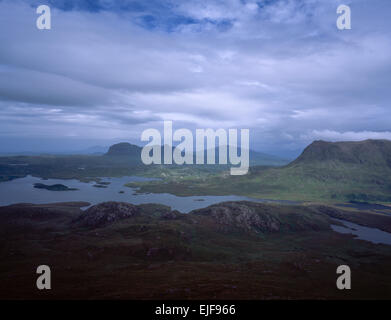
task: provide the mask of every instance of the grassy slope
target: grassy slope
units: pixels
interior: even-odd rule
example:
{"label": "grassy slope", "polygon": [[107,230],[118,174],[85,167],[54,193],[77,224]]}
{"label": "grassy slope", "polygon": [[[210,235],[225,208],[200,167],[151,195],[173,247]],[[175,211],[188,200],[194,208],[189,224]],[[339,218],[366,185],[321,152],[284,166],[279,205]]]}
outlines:
{"label": "grassy slope", "polygon": [[248,175],[240,177],[229,176],[226,172],[207,176],[201,176],[191,175],[184,178],[179,177],[173,172],[162,177],[163,181],[131,183],[127,186],[140,188],[138,192],[169,192],[180,196],[201,195],[224,195],[228,194],[243,195],[258,198],[285,200],[312,201],[323,201],[330,202],[352,200],[391,202],[391,173],[380,170],[376,172],[371,168],[348,166],[341,164],[332,169],[322,165],[311,165],[305,166],[297,165],[280,168],[254,168]]}
{"label": "grassy slope", "polygon": [[230,176],[225,172],[207,176],[190,176],[185,179],[179,179],[174,175],[166,175],[163,182],[155,182],[132,184],[128,186],[141,187],[139,192],[168,192],[178,195],[203,195],[212,194],[216,195],[231,194],[244,195],[258,198],[307,201],[324,201],[328,202],[352,200],[367,201],[391,202],[391,141],[375,141],[337,143],[315,142],[307,148],[299,158],[287,166],[278,168],[252,167],[248,175],[238,177]]}
{"label": "grassy slope", "polygon": [[[5,181],[17,177],[21,177],[31,174],[39,177],[90,180],[105,176],[143,175],[143,176],[158,177],[164,180],[145,183],[135,183],[128,186],[141,187],[140,192],[167,192],[182,196],[193,195],[221,195],[234,194],[262,198],[309,201],[327,201],[362,200],[390,202],[391,172],[380,167],[340,163],[294,164],[281,168],[257,167],[251,168],[249,175],[238,177],[228,175],[227,167],[213,166],[146,166],[134,165],[126,159],[95,156],[60,156],[48,157],[26,157],[0,158],[0,180]],[[4,165],[11,163],[28,163],[28,166],[14,166]]]}

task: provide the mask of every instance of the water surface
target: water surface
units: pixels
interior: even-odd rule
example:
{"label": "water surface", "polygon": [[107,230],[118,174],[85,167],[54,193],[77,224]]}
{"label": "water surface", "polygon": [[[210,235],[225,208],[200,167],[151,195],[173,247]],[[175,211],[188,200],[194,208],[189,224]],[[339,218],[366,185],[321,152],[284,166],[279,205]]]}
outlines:
{"label": "water surface", "polygon": [[[257,199],[241,196],[230,195],[226,196],[199,196],[179,197],[171,194],[163,193],[155,194],[151,193],[147,194],[135,194],[135,189],[123,186],[127,183],[138,181],[148,181],[154,179],[132,176],[117,178],[102,178],[102,182],[110,182],[106,188],[94,188],[95,182],[87,183],[76,180],[52,179],[45,180],[27,175],[27,177],[0,183],[0,206],[2,206],[19,203],[31,203],[38,204],[60,202],[85,201],[95,204],[107,201],[117,201],[128,202],[134,204],[153,203],[157,203],[169,206],[173,209],[186,213],[192,210],[206,207],[213,204],[228,201],[242,201],[244,200],[258,202],[276,202],[281,203],[292,204],[295,202],[265,200]],[[51,191],[43,189],[37,189],[32,186],[36,183],[42,183],[46,185],[62,184],[70,188],[76,188],[79,190],[71,191]]]}
{"label": "water surface", "polygon": [[354,223],[339,219],[332,218],[342,223],[344,226],[331,225],[331,228],[335,231],[339,233],[347,234],[351,234],[355,235],[357,239],[365,240],[377,244],[381,243],[382,244],[386,244],[391,245],[391,233],[390,233],[374,228],[365,227]]}

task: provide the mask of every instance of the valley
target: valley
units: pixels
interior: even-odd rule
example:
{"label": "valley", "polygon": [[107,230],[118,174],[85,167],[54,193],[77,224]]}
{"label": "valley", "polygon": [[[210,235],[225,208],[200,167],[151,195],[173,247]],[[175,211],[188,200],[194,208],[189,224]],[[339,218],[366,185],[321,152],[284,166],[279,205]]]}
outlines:
{"label": "valley", "polygon": [[361,142],[332,143],[320,142],[315,142],[306,148],[296,160],[283,167],[265,167],[257,166],[251,167],[248,175],[239,177],[230,176],[225,171],[202,177],[189,177],[182,179],[178,179],[173,175],[168,175],[161,181],[156,181],[145,183],[132,183],[128,186],[140,187],[139,192],[159,192],[164,185],[164,191],[183,196],[197,194],[201,195],[206,194],[220,195],[233,193],[250,197],[267,199],[334,203],[340,201],[368,201],[386,203],[391,202],[391,141],[368,140]]}
{"label": "valley", "polygon": [[[389,299],[391,290],[391,257],[390,142],[369,140],[361,142],[337,143],[315,142],[307,147],[295,161],[281,166],[252,165],[247,176],[231,176],[227,166],[171,166],[161,165],[145,166],[139,163],[137,146],[122,144],[112,146],[105,155],[10,157],[0,157],[2,205],[0,209],[0,273],[0,297],[4,299]],[[34,267],[42,264],[50,265],[53,271],[53,289],[49,292],[36,291]],[[336,268],[347,264],[352,270],[354,287],[350,291],[336,290]]]}
{"label": "valley", "polygon": [[[335,203],[354,201],[387,203],[391,202],[391,142],[386,140],[368,140],[360,142],[330,143],[320,141],[310,144],[297,159],[283,166],[277,161],[275,166],[252,165],[248,174],[244,176],[230,176],[228,166],[220,165],[142,165],[140,158],[141,148],[127,144],[118,144],[111,147],[107,154],[100,156],[75,156],[9,157],[0,157],[0,178],[4,181],[30,175],[44,178],[77,179],[81,181],[99,181],[100,177],[141,176],[159,178],[159,180],[139,182],[132,182],[126,185],[137,189],[139,193],[169,193],[179,196],[234,195],[265,199]],[[256,158],[258,163],[263,162],[259,153]],[[23,163],[23,166],[14,166],[18,163]],[[270,158],[262,158],[269,162]]]}

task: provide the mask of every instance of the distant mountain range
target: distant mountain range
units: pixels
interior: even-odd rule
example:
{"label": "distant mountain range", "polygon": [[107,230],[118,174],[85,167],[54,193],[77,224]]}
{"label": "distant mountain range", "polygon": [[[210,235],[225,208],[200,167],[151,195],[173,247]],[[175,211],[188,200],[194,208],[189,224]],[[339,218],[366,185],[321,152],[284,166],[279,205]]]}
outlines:
{"label": "distant mountain range", "polygon": [[[83,149],[73,151],[61,152],[39,151],[7,152],[0,153],[0,156],[30,156],[53,155],[103,155],[113,157],[131,157],[137,164],[141,163],[141,159],[140,159],[142,147],[125,142],[120,142],[109,147],[105,146],[94,146]],[[253,166],[259,165],[266,166],[280,166],[288,164],[289,160],[284,159],[280,157],[252,150],[250,150],[250,165]],[[216,163],[218,163],[218,147],[216,149]],[[205,153],[205,164],[206,162],[206,151]],[[238,151],[240,154],[240,147]]]}
{"label": "distant mountain range", "polygon": [[[250,165],[253,166],[259,165],[266,166],[280,166],[285,165],[289,163],[289,161],[275,156],[251,150],[249,154],[250,158]],[[140,157],[142,148],[138,146],[128,143],[118,143],[110,147],[108,151],[105,155],[107,156],[122,157]],[[219,150],[217,147],[215,150],[215,155],[216,157],[215,162],[218,163],[218,158]],[[204,163],[206,163],[207,152],[210,150],[205,150],[204,157]],[[161,153],[163,158],[163,145],[162,148]],[[238,148],[238,154],[242,151]],[[173,149],[176,147],[174,145]],[[195,164],[195,158],[194,161]]]}
{"label": "distant mountain range", "polygon": [[[222,174],[219,178],[215,176],[206,181],[200,180],[193,180],[187,185],[174,181],[164,184],[164,190],[181,196],[211,194],[219,195],[234,194],[256,197],[264,199],[331,202],[346,201],[377,202],[391,202],[391,141],[385,140],[367,140],[358,142],[334,142],[316,141],[309,145],[296,160],[284,166],[276,167],[252,166],[248,175],[237,177]],[[141,186],[141,192],[159,192],[160,184],[156,183]]]}
{"label": "distant mountain range", "polygon": [[[206,176],[196,170],[198,166],[184,166],[180,171],[170,170],[173,166],[149,166],[149,174],[160,175],[164,170],[164,187],[157,182],[142,185],[141,191],[152,192],[166,192],[181,195],[219,195],[234,194],[269,199],[332,202],[342,201],[391,202],[391,140],[366,140],[357,142],[335,142],[315,141],[308,146],[297,159],[289,163],[283,159],[250,150],[251,167],[248,175],[232,177],[228,174],[225,166],[217,166],[201,167],[209,172]],[[95,152],[100,150],[96,147],[88,150],[98,155],[68,155],[33,157],[0,157],[0,181],[5,181],[30,174],[45,177],[78,177],[88,179],[92,177],[129,175],[145,171],[145,166],[141,165],[141,147],[127,143],[120,143],[111,146],[105,154]],[[184,176],[193,178],[179,181],[178,177]],[[218,161],[218,150],[214,150]]]}
{"label": "distant mountain range", "polygon": [[51,155],[102,155],[106,153],[108,151],[109,147],[103,146],[93,146],[85,149],[81,149],[72,151],[66,151],[62,152],[58,151],[55,152],[51,151],[30,151],[10,152],[0,152],[0,156],[30,156]]}
{"label": "distant mountain range", "polygon": [[[391,141],[385,140],[367,140],[355,142],[337,142],[315,141],[305,148],[301,155],[295,160],[289,164],[290,167],[305,165],[321,165],[325,170],[327,167],[332,168],[336,166],[356,165],[368,167],[383,168],[391,168]],[[250,164],[253,166],[282,166],[287,165],[290,161],[272,155],[250,150]],[[123,142],[111,146],[105,154],[107,156],[117,156],[140,157],[142,148],[139,146]],[[92,147],[84,152],[96,153],[103,150],[101,147]],[[217,147],[215,151],[216,159],[216,163],[218,163],[218,158],[219,150]],[[205,164],[206,162],[206,156],[209,150],[205,150]],[[239,147],[238,153],[242,153]]]}

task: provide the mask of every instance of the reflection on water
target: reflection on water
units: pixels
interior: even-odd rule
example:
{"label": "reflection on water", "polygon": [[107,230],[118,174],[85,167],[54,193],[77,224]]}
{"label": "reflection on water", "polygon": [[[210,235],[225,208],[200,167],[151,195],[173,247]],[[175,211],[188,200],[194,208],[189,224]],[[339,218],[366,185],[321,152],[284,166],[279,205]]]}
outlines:
{"label": "reflection on water", "polygon": [[[124,187],[124,184],[136,181],[146,181],[154,179],[133,176],[129,177],[113,178],[103,178],[102,182],[108,182],[99,187],[94,187],[96,182],[86,183],[75,180],[49,179],[44,181],[39,178],[28,176],[27,177],[10,181],[0,183],[0,206],[8,205],[18,203],[32,203],[36,204],[60,202],[79,201],[86,201],[95,204],[107,201],[119,201],[128,202],[133,204],[152,203],[157,203],[169,206],[173,209],[186,213],[192,210],[206,207],[213,204],[228,201],[240,201],[244,200],[260,202],[265,202],[265,200],[256,199],[240,196],[202,196],[180,197],[169,194],[134,194],[135,189]],[[36,183],[43,183],[46,185],[63,184],[70,188],[76,188],[79,190],[73,191],[51,191],[43,189],[37,189],[32,186]],[[285,201],[282,203],[294,203]]]}
{"label": "reflection on water", "polygon": [[337,232],[347,234],[351,234],[355,235],[357,239],[367,240],[373,243],[378,244],[378,243],[391,245],[391,233],[385,232],[378,229],[361,226],[354,223],[343,220],[332,218],[335,220],[341,222],[344,226],[331,225],[332,229]]}

